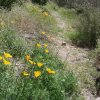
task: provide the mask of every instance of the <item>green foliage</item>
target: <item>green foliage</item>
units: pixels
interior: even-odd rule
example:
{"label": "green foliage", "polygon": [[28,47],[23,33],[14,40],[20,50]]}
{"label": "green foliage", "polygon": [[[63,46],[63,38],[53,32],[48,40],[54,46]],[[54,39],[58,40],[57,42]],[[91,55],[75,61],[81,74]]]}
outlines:
{"label": "green foliage", "polygon": [[21,3],[25,0],[0,0],[0,7],[6,8],[7,9],[11,9],[12,5],[16,2],[16,3],[23,4]]}
{"label": "green foliage", "polygon": [[[3,100],[8,100],[9,99],[8,96],[12,94],[14,91],[14,85],[15,87],[14,82],[13,78],[15,78],[11,76],[13,76],[13,71],[11,66],[9,67],[11,68],[9,68],[3,64],[2,65],[0,61],[0,81],[1,79],[0,87],[1,91],[0,92],[0,98]],[[7,94],[8,94],[8,95],[7,96]]]}
{"label": "green foliage", "polygon": [[34,3],[37,3],[41,5],[45,5],[46,4],[48,0],[30,0]]}
{"label": "green foliage", "polygon": [[76,13],[74,9],[68,9],[62,8],[58,11],[61,13],[62,17],[66,17],[65,18],[67,17],[69,19],[74,19],[76,17]]}
{"label": "green foliage", "polygon": [[[77,81],[73,73],[68,72],[64,71],[64,65],[51,53],[46,53],[43,51],[47,48],[43,47],[37,47],[36,46],[37,41],[33,41],[30,48],[30,44],[29,43],[28,48],[23,48],[27,45],[25,41],[23,44],[23,39],[16,34],[17,33],[13,31],[9,29],[10,30],[4,30],[0,35],[0,43],[2,50],[7,52],[8,51],[14,56],[12,57],[16,56],[20,57],[21,60],[24,64],[24,66],[25,67],[21,66],[19,71],[16,70],[16,66],[18,68],[15,63],[12,62],[12,65],[4,65],[1,60],[0,63],[0,70],[1,72],[0,77],[1,81],[0,86],[1,91],[0,92],[0,98],[3,100],[26,100],[30,99],[39,100],[64,100],[67,98],[71,97],[74,93],[77,94]],[[28,62],[25,59],[25,54],[27,55],[31,55],[31,60],[35,62],[43,62],[44,66],[41,68],[38,67],[36,63],[36,65],[32,65]],[[35,70],[39,70],[42,72],[41,76],[40,76],[37,78],[34,77],[34,71],[37,71]],[[53,74],[49,74],[46,72],[46,68],[50,68],[55,70],[54,71],[57,73]],[[30,74],[29,76],[25,76],[23,75],[21,70],[26,70]],[[1,52],[0,54],[2,55],[3,53]],[[42,46],[43,43],[41,43],[41,46]],[[43,42],[42,40],[41,42]],[[39,40],[38,41],[39,43]]]}
{"label": "green foliage", "polygon": [[[58,77],[58,75],[52,75],[48,76],[45,72],[44,76],[39,77],[41,78],[35,79],[35,78],[31,76],[32,77],[25,77],[20,75],[20,77],[14,77],[14,74],[10,72],[13,71],[11,70],[8,72],[9,71],[3,72],[2,71],[2,75],[0,77],[1,81],[0,86],[1,91],[0,92],[0,98],[3,100],[9,100],[7,99],[14,100],[26,100],[35,98],[33,99],[36,100],[65,100],[69,97],[69,93],[70,91],[72,95],[73,93],[77,91],[73,89],[76,89],[76,81],[73,75],[74,74],[69,73],[68,76],[66,73],[65,77],[66,75],[65,79],[63,76]],[[2,67],[4,67],[3,65]]]}
{"label": "green foliage", "polygon": [[11,8],[12,4],[17,0],[0,0],[0,6],[6,8]]}
{"label": "green foliage", "polygon": [[80,46],[84,47],[95,48],[97,45],[98,39],[100,35],[100,19],[99,21],[100,14],[98,9],[88,8],[90,7],[85,7],[84,9],[84,13],[80,15],[80,16],[79,20],[80,18],[78,25],[77,24],[77,29],[78,31],[76,35],[74,34],[71,39],[73,40],[73,42]]}
{"label": "green foliage", "polygon": [[27,49],[26,46],[27,44],[24,39],[23,39],[16,34],[17,33],[11,30],[7,29],[8,30],[4,30],[4,31],[0,33],[0,43],[2,50],[7,51],[8,51],[14,56],[22,56],[22,55],[26,50]]}
{"label": "green foliage", "polygon": [[[38,51],[36,52],[33,50],[30,54],[32,58],[31,59],[31,60],[36,62],[40,62],[38,61],[44,62],[44,66],[41,68],[40,68],[36,65],[32,65],[27,62],[25,61],[27,60],[23,60],[24,64],[25,67],[23,68],[24,67],[20,68],[29,72],[27,73],[31,74],[28,76],[24,76],[21,71],[21,69],[19,72],[15,72],[18,70],[15,70],[16,66],[15,64],[11,65],[12,66],[7,66],[0,62],[0,69],[1,73],[0,78],[1,79],[0,88],[3,91],[0,91],[0,98],[3,100],[9,100],[7,99],[14,100],[26,100],[30,99],[39,100],[66,100],[66,98],[71,97],[74,93],[77,94],[77,82],[76,78],[75,78],[73,73],[64,71],[63,67],[64,65],[54,56],[50,53],[48,54],[44,54],[44,49],[38,48],[39,49],[34,49]],[[35,78],[33,73],[34,73],[35,70],[39,70],[43,72],[42,73],[40,77]],[[55,70],[57,72],[54,74],[49,74],[46,72],[46,68],[50,68]],[[18,66],[17,67],[18,69]]]}

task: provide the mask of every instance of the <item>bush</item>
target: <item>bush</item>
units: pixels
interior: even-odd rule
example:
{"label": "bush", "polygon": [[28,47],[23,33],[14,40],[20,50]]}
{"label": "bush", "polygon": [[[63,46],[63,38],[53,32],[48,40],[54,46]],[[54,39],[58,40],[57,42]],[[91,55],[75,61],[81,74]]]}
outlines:
{"label": "bush", "polygon": [[[76,88],[76,82],[75,84],[73,83],[74,81],[70,79],[69,80],[70,76],[71,75],[67,75],[67,81],[66,78],[62,78],[62,82],[56,79],[57,78],[52,75],[50,76],[47,75],[44,77],[43,78],[41,77],[37,79],[36,79],[33,77],[25,77],[21,76],[16,78],[14,78],[14,74],[10,73],[12,72],[7,73],[9,72],[4,72],[0,77],[1,81],[0,86],[1,91],[0,92],[0,98],[3,100],[32,100],[32,99],[37,100],[64,100],[69,97],[71,97],[68,94],[69,90],[73,95],[73,91],[74,92],[72,88]],[[70,86],[68,87],[66,87],[66,86],[67,83],[67,86]],[[59,83],[61,82],[62,84]],[[3,84],[4,83],[6,84]]]}
{"label": "bush", "polygon": [[[19,67],[19,66],[17,66],[12,62],[11,61],[12,65],[4,65],[1,60],[0,62],[0,81],[1,79],[0,87],[1,91],[0,92],[0,96],[1,100],[39,100],[65,100],[65,99],[77,94],[77,81],[73,73],[72,73],[68,71],[67,72],[63,70],[64,65],[55,57],[50,53],[44,53],[45,47],[38,47],[38,49],[35,44],[35,48],[37,48],[30,53],[31,56],[27,55],[28,58],[29,56],[29,59],[26,59],[26,56],[23,56],[25,58],[21,59],[24,65],[25,66],[20,66],[20,68],[21,69],[17,71],[17,70]],[[42,73],[37,76],[36,76],[37,74],[35,74],[33,73],[37,71],[41,72]],[[41,61],[43,65],[40,68],[40,64],[39,66],[38,63],[39,62]],[[0,56],[1,56],[5,57],[4,56],[1,52]],[[34,62],[34,64],[29,62],[30,61]],[[51,69],[51,71],[46,69],[49,68]],[[38,52],[35,52],[36,51]],[[10,58],[9,59],[10,61]]]}
{"label": "bush", "polygon": [[37,3],[41,5],[45,5],[46,4],[48,0],[30,0],[34,3]]}
{"label": "bush", "polygon": [[2,50],[7,51],[8,51],[14,56],[22,56],[25,51],[27,51],[26,44],[27,46],[27,42],[16,34],[17,33],[9,29],[6,30],[4,30],[4,31],[0,33],[0,43]]}
{"label": "bush", "polygon": [[0,0],[0,6],[6,8],[11,8],[12,4],[17,0]]}
{"label": "bush", "polygon": [[7,9],[11,9],[11,6],[16,2],[20,3],[21,4],[23,0],[0,0],[0,6]]}
{"label": "bush", "polygon": [[71,38],[73,41],[75,43],[80,46],[84,47],[95,48],[97,46],[97,42],[100,35],[100,21],[99,17],[100,19],[100,14],[99,10],[95,8],[96,9],[85,7],[84,9],[84,13],[80,15],[79,22],[77,26],[77,30],[78,30],[77,34],[71,37]]}
{"label": "bush", "polygon": [[[65,100],[65,99],[77,94],[77,81],[75,77],[74,78],[74,74],[68,71],[64,71],[64,66],[60,60],[49,52],[48,49],[48,44],[45,44],[44,46],[44,42],[39,43],[39,40],[37,41],[34,40],[33,42],[28,44],[27,48],[25,48],[27,44],[26,43],[22,38],[22,37],[17,36],[17,34],[13,31],[9,29],[10,30],[6,29],[8,30],[3,30],[0,35],[0,44],[1,48],[0,53],[0,57],[2,57],[2,59],[0,59],[0,81],[1,79],[0,87],[1,91],[0,92],[0,96],[1,100],[33,100],[31,99],[38,100]],[[10,52],[12,56],[12,58],[6,58],[3,52],[5,51],[6,52]],[[11,64],[6,65],[4,64],[4,60],[12,62],[11,63]],[[16,58],[13,56],[18,56],[18,58],[17,60],[13,58]],[[48,51],[46,53],[45,50],[47,50]],[[37,74],[33,74],[36,72],[37,72]],[[38,75],[38,76],[35,75],[39,74]],[[20,60],[18,60],[19,59],[20,57]]]}

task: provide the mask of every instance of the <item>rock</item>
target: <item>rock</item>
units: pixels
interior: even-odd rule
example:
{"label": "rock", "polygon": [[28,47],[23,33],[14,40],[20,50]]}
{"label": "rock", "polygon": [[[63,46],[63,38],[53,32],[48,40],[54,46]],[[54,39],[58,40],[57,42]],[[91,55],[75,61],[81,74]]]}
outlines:
{"label": "rock", "polygon": [[100,100],[100,97],[99,97],[94,100]]}
{"label": "rock", "polygon": [[97,71],[100,71],[100,67],[97,67]]}
{"label": "rock", "polygon": [[65,42],[61,42],[63,43],[60,45],[65,46],[66,46],[66,43]]}

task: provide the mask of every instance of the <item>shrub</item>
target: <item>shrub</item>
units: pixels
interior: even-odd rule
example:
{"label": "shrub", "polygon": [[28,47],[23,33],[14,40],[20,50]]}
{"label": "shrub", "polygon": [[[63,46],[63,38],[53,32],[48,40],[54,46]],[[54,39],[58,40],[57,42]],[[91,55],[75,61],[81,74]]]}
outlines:
{"label": "shrub", "polygon": [[[22,47],[28,44],[22,43],[19,39],[16,34],[16,33],[10,30],[7,30],[7,32],[4,32],[0,34],[0,42],[2,46],[3,51],[6,50],[6,52],[10,51],[11,55],[15,53],[15,55],[17,55],[21,53],[21,55],[19,55],[20,59],[20,63],[23,63],[18,66],[16,59],[12,58],[6,58],[4,54],[6,54],[1,52],[0,53],[0,57],[2,57],[2,59],[0,59],[0,81],[1,79],[0,87],[1,91],[0,92],[0,98],[3,100],[33,100],[31,99],[38,100],[65,100],[65,99],[70,97],[77,93],[77,81],[73,73],[71,73],[68,71],[64,71],[64,64],[56,57],[49,52],[48,44],[47,44],[42,41],[39,44],[39,40],[34,42],[32,42],[31,47],[33,47],[34,48],[30,50],[30,47],[27,49],[31,51],[32,52],[27,52],[22,49],[21,50],[17,47]],[[4,65],[4,60],[10,61],[11,63],[11,65]],[[18,42],[20,42],[21,45],[20,46]],[[15,60],[13,63],[12,59]],[[18,39],[17,43],[16,40],[16,39]],[[18,46],[15,45],[18,43]],[[37,72],[37,74],[34,73]],[[46,52],[44,51],[47,50]],[[25,53],[26,55],[23,54]]]}
{"label": "shrub", "polygon": [[95,9],[87,7],[84,8],[84,13],[80,15],[79,22],[77,26],[77,29],[78,31],[76,35],[75,34],[73,38],[73,35],[71,39],[73,40],[73,42],[80,46],[84,47],[95,48],[97,46],[97,42],[100,35],[100,19],[99,21],[100,14],[99,10],[95,8]]}
{"label": "shrub", "polygon": [[[1,79],[0,87],[1,91],[0,92],[0,98],[3,100],[33,100],[31,99],[38,100],[64,100],[69,97],[70,97],[75,94],[77,94],[77,81],[75,77],[74,78],[74,74],[68,71],[67,72],[63,70],[63,66],[64,66],[61,62],[50,53],[46,53],[46,54],[43,52],[45,48],[43,47],[38,47],[38,49],[36,46],[33,48],[36,48],[37,52],[36,54],[34,50],[33,51],[31,54],[31,56],[27,55],[23,60],[24,67],[20,66],[20,68],[21,68],[18,73],[15,71],[18,71],[14,69],[19,67],[17,66],[12,62],[12,65],[8,65],[8,66],[3,64],[1,60],[0,65],[0,81]],[[38,64],[38,63],[40,60],[43,64],[41,68]],[[38,72],[38,76],[37,76],[33,73],[36,71],[42,72],[39,74]],[[33,60],[35,64],[31,63],[30,62],[29,64],[30,58],[33,63]],[[52,70],[47,70],[47,68],[49,68]],[[2,53],[1,56],[3,56]],[[16,75],[17,73],[17,77]]]}
{"label": "shrub", "polygon": [[30,0],[34,3],[37,3],[41,5],[45,5],[46,4],[48,0]]}
{"label": "shrub", "polygon": [[7,51],[7,50],[12,53],[13,56],[22,56],[24,52],[25,52],[27,48],[26,47],[27,44],[26,41],[17,35],[16,32],[13,31],[9,29],[5,30],[4,31],[0,33],[0,43],[2,50]]}
{"label": "shrub", "polygon": [[0,6],[4,7],[5,8],[10,8],[12,5],[16,0],[0,0]]}
{"label": "shrub", "polygon": [[17,2],[21,4],[23,0],[0,0],[0,6],[4,8],[11,9],[11,6],[16,2]]}

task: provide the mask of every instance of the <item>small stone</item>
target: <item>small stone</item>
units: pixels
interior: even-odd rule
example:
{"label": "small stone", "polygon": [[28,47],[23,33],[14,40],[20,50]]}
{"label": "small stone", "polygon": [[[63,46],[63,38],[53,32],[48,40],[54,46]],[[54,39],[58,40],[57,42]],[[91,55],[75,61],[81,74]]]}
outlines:
{"label": "small stone", "polygon": [[97,67],[97,71],[100,71],[100,67]]}
{"label": "small stone", "polygon": [[61,42],[63,43],[60,45],[65,46],[66,46],[66,43],[65,42]]}

